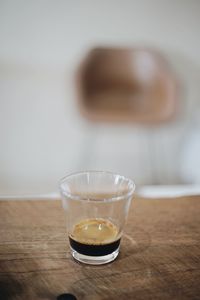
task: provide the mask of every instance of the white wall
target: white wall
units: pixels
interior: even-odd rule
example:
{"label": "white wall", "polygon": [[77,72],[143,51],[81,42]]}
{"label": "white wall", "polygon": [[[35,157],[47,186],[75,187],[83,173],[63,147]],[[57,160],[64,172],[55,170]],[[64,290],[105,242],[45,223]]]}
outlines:
{"label": "white wall", "polygon": [[[191,131],[196,127],[194,118],[198,118],[200,87],[200,1],[191,0],[167,1],[157,0],[123,1],[111,0],[95,1],[39,0],[35,1],[21,0],[16,1],[0,0],[0,165],[0,194],[15,194],[49,192],[56,191],[58,179],[66,173],[87,168],[110,169],[135,178],[136,183],[177,183],[184,182],[180,170],[185,157],[181,152]],[[94,45],[149,45],[161,49],[171,62],[182,86],[182,92],[180,96],[180,112],[176,121],[165,125],[160,128],[141,128],[137,126],[127,126],[93,125],[81,118],[77,110],[75,99],[73,81],[74,71],[84,53]],[[189,174],[186,180],[195,179]]]}

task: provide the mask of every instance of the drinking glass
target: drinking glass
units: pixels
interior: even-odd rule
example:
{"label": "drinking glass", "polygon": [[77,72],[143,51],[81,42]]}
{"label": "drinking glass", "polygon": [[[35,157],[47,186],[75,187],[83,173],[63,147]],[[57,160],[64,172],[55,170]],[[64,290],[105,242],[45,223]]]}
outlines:
{"label": "drinking glass", "polygon": [[60,180],[60,191],[62,199],[63,207],[66,213],[67,221],[67,230],[72,256],[77,260],[84,263],[97,265],[98,264],[104,264],[113,261],[117,256],[119,252],[121,238],[128,212],[135,188],[133,181],[120,175],[109,172],[101,171],[85,171],[68,175]]}

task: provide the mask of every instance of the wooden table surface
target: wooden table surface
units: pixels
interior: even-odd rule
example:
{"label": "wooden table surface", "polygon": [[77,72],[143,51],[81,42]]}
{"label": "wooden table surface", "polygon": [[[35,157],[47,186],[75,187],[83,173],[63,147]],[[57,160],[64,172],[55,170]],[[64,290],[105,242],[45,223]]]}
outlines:
{"label": "wooden table surface", "polygon": [[72,293],[80,300],[84,299],[88,300],[95,299],[109,300],[124,299],[157,299],[161,300],[168,299],[200,299],[200,197],[185,197],[185,198],[153,200],[134,199],[131,207],[128,221],[122,241],[120,254],[117,260],[107,265],[99,266],[93,266],[83,265],[74,261],[70,255],[65,224],[65,218],[60,201],[0,201],[0,299],[6,300],[11,299],[32,299],[53,300],[61,293]]}

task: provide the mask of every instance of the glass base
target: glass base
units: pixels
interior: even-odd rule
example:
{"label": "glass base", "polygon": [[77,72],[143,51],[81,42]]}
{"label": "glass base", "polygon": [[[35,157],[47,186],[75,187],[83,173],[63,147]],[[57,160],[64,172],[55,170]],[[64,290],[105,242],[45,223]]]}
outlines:
{"label": "glass base", "polygon": [[93,265],[100,265],[108,263],[114,260],[115,260],[119,253],[119,248],[118,248],[113,252],[110,254],[103,256],[89,256],[81,254],[76,251],[72,248],[71,249],[71,253],[74,259],[82,263]]}

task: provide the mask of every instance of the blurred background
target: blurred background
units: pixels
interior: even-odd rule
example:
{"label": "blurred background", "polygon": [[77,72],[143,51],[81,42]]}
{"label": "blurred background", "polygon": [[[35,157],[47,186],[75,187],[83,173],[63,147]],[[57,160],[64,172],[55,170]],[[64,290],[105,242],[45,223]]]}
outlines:
{"label": "blurred background", "polygon": [[[138,1],[120,0],[88,0],[82,1],[56,0],[0,0],[0,195],[19,195],[57,192],[58,180],[67,173],[89,169],[109,170],[131,177],[138,186],[149,185],[165,185],[200,184],[200,35],[200,0],[176,0],[172,1],[162,0],[142,0]],[[78,73],[85,59],[98,47],[117,49],[153,49],[167,61],[166,68],[170,73],[176,86],[172,102],[173,116],[162,122],[145,122],[141,119],[136,121],[116,120],[88,118],[80,108],[81,99],[88,96],[79,95]],[[145,112],[148,116],[148,105]]]}

